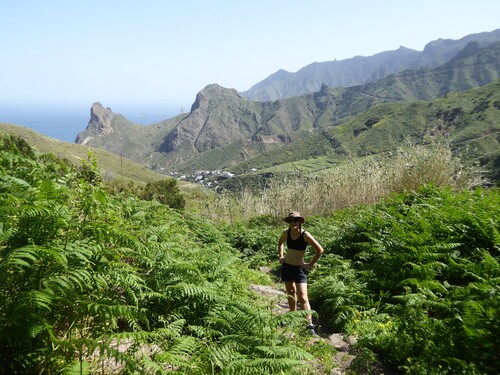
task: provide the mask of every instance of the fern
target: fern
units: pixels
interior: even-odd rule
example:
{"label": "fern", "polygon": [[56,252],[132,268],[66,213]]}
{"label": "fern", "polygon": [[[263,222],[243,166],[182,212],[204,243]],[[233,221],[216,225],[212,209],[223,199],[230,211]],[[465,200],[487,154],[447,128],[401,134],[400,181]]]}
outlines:
{"label": "fern", "polygon": [[32,186],[26,181],[22,179],[13,176],[7,175],[0,175],[0,191],[3,194],[7,194],[7,193],[19,198],[27,198],[32,191]]}
{"label": "fern", "polygon": [[[80,170],[70,170],[61,175],[62,168],[50,158],[41,158],[23,151],[18,150],[0,160],[0,355],[0,373],[58,373],[79,363],[81,370],[106,372],[108,361],[116,360],[122,372],[260,374],[303,373],[311,357],[305,350],[297,330],[303,330],[307,310],[274,315],[268,304],[260,304],[248,290],[248,281],[265,278],[245,266],[270,259],[277,229],[270,219],[263,229],[262,221],[226,228],[154,202],[145,202],[136,197],[113,196],[105,188],[94,161],[90,158]],[[364,207],[329,218],[311,219],[327,251],[310,275],[310,302],[337,328],[359,333],[361,343],[373,352],[381,353],[388,364],[417,374],[421,369],[438,372],[439,365],[451,374],[467,370],[491,374],[497,346],[500,274],[498,262],[499,192],[452,193],[427,187],[415,193],[396,196],[376,206]]]}
{"label": "fern", "polygon": [[301,310],[297,310],[295,311],[291,311],[281,314],[276,315],[271,317],[270,326],[275,329],[283,326],[298,327],[302,327],[304,323],[304,319],[309,315],[317,315],[314,311]]}
{"label": "fern", "polygon": [[243,374],[247,375],[270,374],[299,374],[303,373],[306,366],[303,361],[286,358],[275,358],[269,359],[265,358],[247,359],[240,359],[236,358],[222,373],[227,374]]}
{"label": "fern", "polygon": [[35,248],[29,246],[27,247],[23,247],[4,251],[0,263],[0,269],[5,272],[12,268],[21,269],[25,268],[29,268],[38,258],[35,252]]}
{"label": "fern", "polygon": [[300,361],[300,360],[304,361],[313,359],[312,355],[303,349],[292,345],[287,346],[260,346],[253,348],[256,356],[261,356],[265,358],[293,358]]}
{"label": "fern", "polygon": [[235,349],[233,344],[228,345],[214,346],[209,349],[209,360],[212,365],[212,369],[225,369],[225,368],[241,358],[245,357]]}

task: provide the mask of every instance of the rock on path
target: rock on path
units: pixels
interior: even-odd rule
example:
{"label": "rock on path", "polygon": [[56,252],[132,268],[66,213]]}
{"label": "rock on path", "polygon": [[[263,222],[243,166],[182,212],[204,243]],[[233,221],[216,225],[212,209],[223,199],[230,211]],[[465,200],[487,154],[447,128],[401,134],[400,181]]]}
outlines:
{"label": "rock on path", "polygon": [[[356,344],[357,342],[356,338],[352,336],[346,336],[340,333],[334,333],[330,335],[318,338],[326,341],[330,345],[338,351],[334,356],[334,360],[339,366],[330,372],[330,375],[345,375],[348,369],[355,357],[355,356],[349,353],[352,346]],[[271,286],[252,284],[250,284],[250,289],[261,295],[270,299],[276,299],[276,306],[272,309],[277,314],[286,312],[288,309],[287,297],[285,291]]]}

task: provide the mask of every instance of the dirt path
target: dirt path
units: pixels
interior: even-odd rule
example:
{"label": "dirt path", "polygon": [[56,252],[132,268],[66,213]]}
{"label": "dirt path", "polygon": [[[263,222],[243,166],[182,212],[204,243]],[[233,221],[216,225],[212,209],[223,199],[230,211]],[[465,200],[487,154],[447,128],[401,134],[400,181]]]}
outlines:
{"label": "dirt path", "polygon": [[[346,374],[353,361],[355,356],[352,352],[353,347],[357,342],[356,338],[339,333],[332,332],[331,328],[327,325],[325,320],[320,318],[318,321],[318,336],[311,336],[311,344],[321,340],[335,348],[336,352],[332,359],[336,364],[335,368],[327,373],[331,375],[342,375]],[[250,289],[262,296],[267,298],[274,302],[273,312],[277,314],[281,314],[288,311],[288,307],[287,298],[284,287],[277,283],[271,286],[251,284]],[[261,271],[272,275],[271,271],[264,267]],[[320,372],[318,375],[325,374]]]}

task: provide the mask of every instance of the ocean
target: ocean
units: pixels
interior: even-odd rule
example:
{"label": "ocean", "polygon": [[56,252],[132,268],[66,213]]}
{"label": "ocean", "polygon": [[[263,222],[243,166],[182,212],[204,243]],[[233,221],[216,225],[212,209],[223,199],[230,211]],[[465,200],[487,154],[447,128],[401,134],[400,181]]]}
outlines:
{"label": "ocean", "polygon": [[[28,107],[16,106],[0,106],[0,123],[8,123],[23,126],[50,137],[67,142],[74,143],[78,133],[86,129],[90,118],[90,106],[83,107],[74,107],[70,108],[66,107],[52,107],[32,106]],[[179,108],[152,108],[146,109],[126,108],[125,111],[116,111],[112,108],[110,109],[115,113],[119,113],[129,120],[137,124],[144,125],[149,125],[174,117],[180,113]]]}

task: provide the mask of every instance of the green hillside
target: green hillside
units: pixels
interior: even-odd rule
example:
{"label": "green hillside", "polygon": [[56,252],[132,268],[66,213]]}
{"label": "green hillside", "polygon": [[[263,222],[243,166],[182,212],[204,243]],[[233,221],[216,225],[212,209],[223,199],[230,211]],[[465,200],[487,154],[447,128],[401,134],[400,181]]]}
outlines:
{"label": "green hillside", "polygon": [[150,126],[141,126],[134,124],[96,103],[92,107],[92,120],[86,130],[78,135],[79,143],[95,146],[124,156],[151,169],[175,171],[189,174],[197,170],[233,168],[237,164],[261,154],[315,135],[327,128],[345,123],[368,110],[382,104],[420,100],[432,100],[452,92],[459,92],[486,84],[500,77],[500,43],[493,43],[481,49],[477,43],[470,43],[448,63],[433,69],[409,70],[388,76],[374,83],[343,88],[330,88],[324,85],[315,93],[269,102],[254,102],[242,97],[235,89],[227,89],[215,84],[209,85],[199,92],[190,112]]}
{"label": "green hillside", "polygon": [[428,43],[422,51],[417,51],[401,46],[398,50],[386,51],[370,56],[358,56],[349,59],[311,63],[294,73],[283,70],[279,70],[262,81],[256,84],[241,94],[252,100],[265,101],[281,99],[318,91],[323,83],[331,87],[348,87],[376,81],[399,71],[421,67],[428,68],[434,68],[447,62],[470,43],[476,41],[481,47],[500,40],[500,29],[489,32],[469,35],[459,40],[441,39]]}
{"label": "green hillside", "polygon": [[50,153],[68,161],[75,165],[80,165],[82,160],[87,160],[89,150],[98,161],[98,166],[103,177],[111,179],[121,178],[143,184],[149,182],[157,181],[166,177],[139,164],[102,149],[74,144],[57,140],[43,135],[24,127],[12,124],[0,123],[0,131],[18,136],[24,139],[37,151],[41,153]]}
{"label": "green hillside", "polygon": [[[283,133],[291,145],[280,147],[284,143],[274,144],[266,153],[266,147],[259,147],[251,142],[223,145],[218,152],[205,152],[189,162],[176,167],[185,170],[192,168],[203,169],[203,162],[228,168],[235,173],[243,173],[253,168],[261,169],[305,159],[309,159],[334,153],[333,162],[347,153],[359,156],[390,150],[401,141],[398,137],[413,134],[412,141],[421,141],[420,128],[424,125],[419,124],[415,130],[412,121],[433,124],[440,121],[451,122],[446,106],[463,107],[465,111],[473,111],[467,103],[471,102],[475,93],[458,98],[458,102],[436,103],[443,113],[433,113],[425,114],[428,103],[416,108],[399,103],[432,100],[453,92],[462,92],[494,81],[500,77],[500,42],[490,44],[487,48],[480,48],[478,43],[471,42],[454,58],[442,66],[433,69],[427,68],[408,70],[392,75],[373,83],[345,88],[329,88],[324,84],[318,92],[268,103],[264,103],[259,118],[262,125],[259,129],[258,134],[270,135]],[[387,111],[387,108],[394,108],[390,121],[386,121],[382,128],[379,123],[374,130],[355,140],[356,146],[350,146],[351,140],[342,138],[343,128],[358,127],[352,132],[363,132],[368,129],[364,122],[369,124],[379,117],[378,111]],[[481,129],[482,116],[472,116],[471,120],[475,129]],[[343,124],[338,131],[327,130],[338,124]],[[468,119],[462,118],[463,126],[470,127]],[[418,110],[417,118],[413,119],[411,114]],[[490,115],[494,122],[495,110]],[[406,129],[399,132],[400,125]],[[256,149],[259,153],[253,158]],[[359,151],[365,146],[365,152]]]}
{"label": "green hillside", "polygon": [[281,149],[268,152],[246,161],[231,169],[235,173],[240,174],[255,168],[265,172],[280,171],[291,172],[296,171],[299,162],[301,171],[310,171],[327,167],[353,157],[358,158],[370,155],[384,154],[412,144],[425,144],[439,141],[449,143],[456,156],[467,162],[478,162],[488,169],[490,177],[495,180],[500,180],[500,79],[491,84],[465,92],[452,94],[432,101],[416,101],[405,103],[386,103],[372,108],[351,120],[338,126],[326,128],[312,137],[296,142]]}

